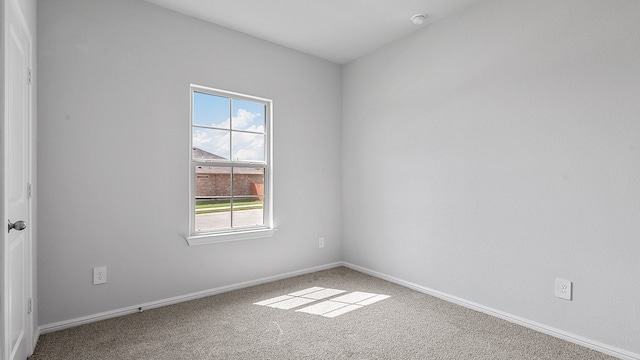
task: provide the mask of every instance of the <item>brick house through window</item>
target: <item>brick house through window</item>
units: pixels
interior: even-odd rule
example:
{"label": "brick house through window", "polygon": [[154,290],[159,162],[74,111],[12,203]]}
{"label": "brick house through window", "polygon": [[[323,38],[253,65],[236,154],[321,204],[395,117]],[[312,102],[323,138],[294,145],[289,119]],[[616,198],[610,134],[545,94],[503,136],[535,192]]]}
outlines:
{"label": "brick house through window", "polygon": [[[195,193],[196,199],[211,199],[223,197],[229,197],[231,192],[231,167],[209,166],[197,166],[195,172],[196,176],[195,183]],[[263,191],[264,175],[263,168],[255,168],[233,167],[233,197],[240,197],[245,196],[249,198],[263,201]],[[194,147],[192,155],[194,159],[223,159],[225,158]]]}

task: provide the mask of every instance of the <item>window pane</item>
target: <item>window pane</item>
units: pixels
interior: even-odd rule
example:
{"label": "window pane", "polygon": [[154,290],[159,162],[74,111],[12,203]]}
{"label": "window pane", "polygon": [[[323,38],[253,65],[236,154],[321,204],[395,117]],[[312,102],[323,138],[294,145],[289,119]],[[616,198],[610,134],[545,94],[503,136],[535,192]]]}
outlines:
{"label": "window pane", "polygon": [[193,127],[193,148],[201,150],[202,156],[198,158],[221,159],[229,159],[230,155],[230,132],[225,130],[216,130],[197,127]]}
{"label": "window pane", "polygon": [[239,132],[234,131],[232,134],[232,144],[233,154],[232,161],[265,161],[265,153],[264,144],[265,135]]}
{"label": "window pane", "polygon": [[193,190],[191,196],[191,222],[193,235],[205,235],[210,232],[213,237],[226,238],[226,234],[243,234],[242,228],[253,227],[263,227],[271,222],[269,211],[264,211],[265,198],[268,205],[270,194],[264,189],[265,175],[269,173],[267,160],[268,146],[271,138],[268,132],[271,101],[219,90],[192,85],[191,123],[192,131],[192,152]]}
{"label": "window pane", "polygon": [[265,106],[264,104],[241,100],[232,99],[232,115],[233,113],[232,126],[232,130],[244,130],[264,133],[265,115]]}
{"label": "window pane", "polygon": [[264,203],[264,168],[251,168],[233,167],[233,227],[264,225],[263,207]]}
{"label": "window pane", "polygon": [[229,129],[230,98],[195,92],[193,94],[193,125],[199,125],[210,126]]}
{"label": "window pane", "polygon": [[202,231],[231,228],[231,168],[227,167],[195,166],[195,231]]}

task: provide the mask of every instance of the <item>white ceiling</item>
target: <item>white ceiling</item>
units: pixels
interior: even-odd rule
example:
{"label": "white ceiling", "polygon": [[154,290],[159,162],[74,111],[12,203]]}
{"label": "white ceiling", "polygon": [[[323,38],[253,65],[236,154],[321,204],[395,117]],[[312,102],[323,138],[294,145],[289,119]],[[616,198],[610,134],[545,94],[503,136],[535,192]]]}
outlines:
{"label": "white ceiling", "polygon": [[[343,64],[427,26],[435,21],[459,11],[482,0],[145,0],[151,3],[294,49],[338,63]],[[410,20],[411,16],[418,13],[428,14],[428,20],[423,25],[414,25]]]}

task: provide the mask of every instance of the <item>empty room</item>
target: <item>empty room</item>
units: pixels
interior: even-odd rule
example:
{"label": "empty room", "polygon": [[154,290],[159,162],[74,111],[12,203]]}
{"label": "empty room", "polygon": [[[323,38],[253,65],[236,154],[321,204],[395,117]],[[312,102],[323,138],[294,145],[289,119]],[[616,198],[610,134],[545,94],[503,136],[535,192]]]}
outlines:
{"label": "empty room", "polygon": [[640,359],[640,12],[639,0],[326,0],[2,0],[3,213],[9,227],[3,238],[0,360],[99,359]]}

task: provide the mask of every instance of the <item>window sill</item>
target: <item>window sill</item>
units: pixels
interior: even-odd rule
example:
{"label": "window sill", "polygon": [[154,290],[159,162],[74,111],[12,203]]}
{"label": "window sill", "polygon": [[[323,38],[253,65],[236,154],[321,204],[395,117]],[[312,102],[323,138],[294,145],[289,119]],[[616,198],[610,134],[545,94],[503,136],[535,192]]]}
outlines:
{"label": "window sill", "polygon": [[255,229],[240,231],[216,234],[206,234],[192,235],[187,237],[186,240],[189,246],[194,246],[212,244],[225,242],[238,241],[250,239],[272,237],[277,229],[271,228],[263,228],[261,229]]}

